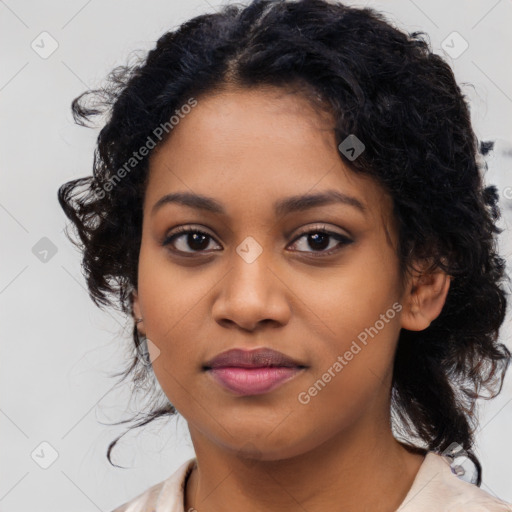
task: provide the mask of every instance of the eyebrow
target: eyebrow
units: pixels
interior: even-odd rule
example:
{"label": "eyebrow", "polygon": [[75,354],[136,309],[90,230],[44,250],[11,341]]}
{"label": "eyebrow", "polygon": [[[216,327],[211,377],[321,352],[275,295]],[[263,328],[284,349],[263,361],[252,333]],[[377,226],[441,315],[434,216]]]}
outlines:
{"label": "eyebrow", "polygon": [[[287,198],[279,200],[274,203],[274,210],[277,216],[283,216],[292,213],[330,204],[339,203],[351,206],[360,211],[361,213],[366,214],[367,210],[364,204],[358,199],[354,197],[332,189],[315,194],[291,196]],[[154,215],[164,204],[174,203],[220,215],[225,215],[226,211],[221,203],[214,199],[203,195],[187,192],[176,192],[161,197],[153,206],[151,210],[151,215]]]}

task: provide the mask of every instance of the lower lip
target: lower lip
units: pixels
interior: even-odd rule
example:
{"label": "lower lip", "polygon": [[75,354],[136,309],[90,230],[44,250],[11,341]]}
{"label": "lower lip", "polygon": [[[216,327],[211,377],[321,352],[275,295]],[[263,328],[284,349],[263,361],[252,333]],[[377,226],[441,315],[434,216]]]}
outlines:
{"label": "lower lip", "polygon": [[297,367],[264,367],[250,368],[228,367],[208,369],[208,371],[218,382],[231,391],[241,395],[256,395],[266,393],[276,388],[296,375],[300,372],[301,368]]}

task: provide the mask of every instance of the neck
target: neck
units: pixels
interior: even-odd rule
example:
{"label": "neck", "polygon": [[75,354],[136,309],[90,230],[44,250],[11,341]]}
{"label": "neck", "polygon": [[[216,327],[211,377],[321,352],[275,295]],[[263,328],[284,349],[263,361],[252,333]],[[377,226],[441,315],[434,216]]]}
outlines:
{"label": "neck", "polygon": [[390,428],[377,432],[374,424],[369,423],[365,428],[360,425],[350,433],[344,431],[321,445],[297,456],[278,460],[258,460],[243,457],[238,453],[224,450],[190,426],[190,430],[197,458],[197,467],[190,476],[185,490],[185,510],[195,509],[199,512],[219,512],[225,510],[228,502],[229,509],[253,512],[264,510],[268,512],[306,510],[310,512],[324,512],[327,506],[332,510],[371,510],[375,512],[393,512],[401,504],[412,484],[424,457],[408,450],[393,437]]}

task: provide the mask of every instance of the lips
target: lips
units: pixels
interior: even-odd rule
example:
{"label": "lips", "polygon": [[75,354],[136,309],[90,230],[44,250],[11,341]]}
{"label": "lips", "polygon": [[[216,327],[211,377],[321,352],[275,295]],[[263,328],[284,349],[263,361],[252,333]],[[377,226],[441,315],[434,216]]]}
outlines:
{"label": "lips", "polygon": [[262,348],[249,351],[240,349],[232,349],[222,353],[207,362],[202,368],[218,383],[228,390],[238,395],[257,395],[270,392],[300,373],[306,366],[280,352],[267,348]]}
{"label": "lips", "polygon": [[303,367],[305,366],[282,353],[269,348],[263,348],[254,350],[232,349],[224,352],[210,360],[204,365],[205,369],[228,367],[248,368],[263,367]]}

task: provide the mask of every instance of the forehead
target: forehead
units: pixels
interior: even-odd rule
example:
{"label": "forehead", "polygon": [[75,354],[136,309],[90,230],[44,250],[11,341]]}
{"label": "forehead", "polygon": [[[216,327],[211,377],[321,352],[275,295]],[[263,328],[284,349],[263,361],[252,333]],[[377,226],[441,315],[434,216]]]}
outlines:
{"label": "forehead", "polygon": [[284,197],[334,189],[343,194],[358,197],[375,217],[388,216],[391,200],[379,185],[368,176],[357,174],[342,160],[337,148],[334,131],[334,121],[329,113],[322,111],[301,95],[273,87],[266,88],[229,90],[197,98],[197,105],[175,125],[166,141],[150,154],[149,171],[150,175],[145,200],[146,212],[162,195],[174,192],[191,192],[215,198],[226,206],[227,213],[235,215],[242,207],[244,211],[270,209],[275,202]]}
{"label": "forehead", "polygon": [[165,162],[174,162],[176,166],[184,160],[188,163],[193,161],[204,168],[205,160],[216,165],[215,170],[230,165],[238,165],[242,169],[272,165],[275,155],[286,155],[288,162],[295,153],[297,161],[307,155],[309,164],[321,165],[325,160],[325,156],[332,151],[333,137],[333,119],[327,114],[316,109],[302,96],[274,86],[252,89],[227,89],[197,98],[197,104],[172,130],[168,139],[151,156],[150,167],[154,168]]}

